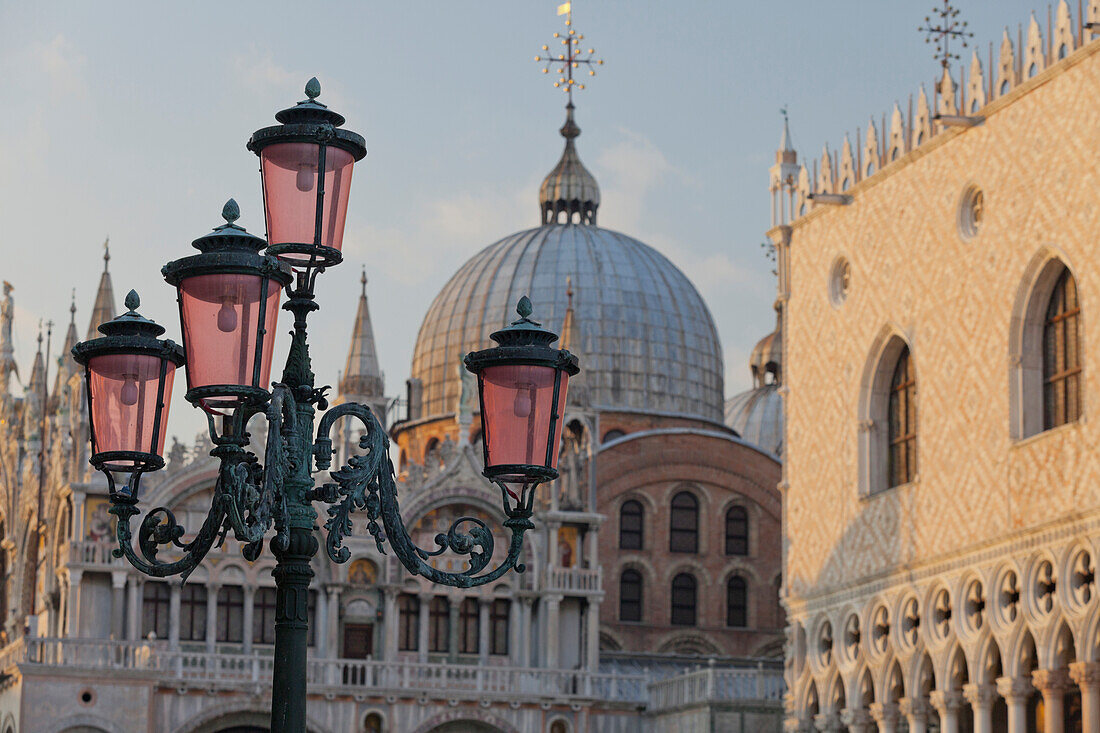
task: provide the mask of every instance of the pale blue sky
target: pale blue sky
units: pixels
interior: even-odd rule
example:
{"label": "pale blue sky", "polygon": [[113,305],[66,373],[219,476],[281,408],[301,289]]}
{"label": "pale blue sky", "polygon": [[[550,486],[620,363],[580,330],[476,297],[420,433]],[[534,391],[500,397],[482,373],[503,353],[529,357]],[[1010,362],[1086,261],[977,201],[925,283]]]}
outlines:
{"label": "pale blue sky", "polygon": [[[554,0],[351,2],[7,2],[0,3],[0,75],[5,103],[0,119],[1,277],[16,285],[18,359],[28,369],[39,316],[67,323],[70,289],[76,287],[78,333],[84,335],[108,233],[118,306],[131,286],[141,293],[144,312],[180,338],[173,292],[159,276],[162,263],[192,253],[189,242],[215,225],[226,197],[237,198],[246,228],[264,234],[256,158],[243,147],[253,129],[273,123],[272,113],[301,99],[304,81],[317,74],[325,100],[367,138],[369,154],[355,169],[343,265],[322,276],[318,288],[322,311],[312,324],[314,364],[320,383],[334,383],[345,358],[363,263],[367,266],[374,326],[389,394],[402,393],[418,326],[433,296],[464,260],[510,232],[537,225],[537,185],[560,155],[564,98],[532,59],[561,27]],[[780,106],[789,105],[794,143],[801,154],[818,155],[826,140],[833,147],[935,77],[938,67],[917,29],[933,2],[848,1],[800,2],[576,0],[575,25],[606,63],[577,99],[580,155],[602,185],[601,225],[631,234],[663,251],[692,278],[713,311],[725,352],[728,396],[749,386],[746,358],[754,343],[773,328],[774,277],[759,245],[769,224],[767,176],[781,128]],[[959,1],[984,63],[989,43],[1027,19],[1033,5],[1022,0]],[[205,424],[177,392],[169,433],[188,439]]]}

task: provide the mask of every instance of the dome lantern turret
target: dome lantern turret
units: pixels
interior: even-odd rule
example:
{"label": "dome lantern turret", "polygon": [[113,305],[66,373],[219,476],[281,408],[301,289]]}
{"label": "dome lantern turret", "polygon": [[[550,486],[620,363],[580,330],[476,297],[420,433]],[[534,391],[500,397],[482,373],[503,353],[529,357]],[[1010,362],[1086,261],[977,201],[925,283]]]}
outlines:
{"label": "dome lantern turret", "polygon": [[581,162],[574,141],[581,132],[573,117],[574,106],[571,101],[567,106],[566,121],[559,131],[566,141],[563,153],[557,164],[544,180],[540,188],[539,197],[542,224],[565,223],[577,223],[594,226],[597,222],[597,212],[600,202],[599,187],[594,177]]}

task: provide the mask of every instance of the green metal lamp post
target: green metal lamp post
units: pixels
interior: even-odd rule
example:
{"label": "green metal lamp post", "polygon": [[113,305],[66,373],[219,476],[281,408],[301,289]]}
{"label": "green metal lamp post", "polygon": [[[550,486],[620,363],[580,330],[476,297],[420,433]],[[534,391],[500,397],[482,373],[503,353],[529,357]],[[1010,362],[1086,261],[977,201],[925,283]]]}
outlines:
{"label": "green metal lamp post", "polygon": [[[382,552],[387,542],[409,572],[447,586],[470,587],[491,582],[510,570],[525,571],[519,557],[532,516],[535,487],[555,478],[561,421],[569,377],[579,372],[576,356],[550,346],[558,337],[529,319],[532,303],[524,296],[517,307],[520,319],[491,336],[498,346],[466,355],[466,367],[478,377],[484,440],[485,476],[499,487],[510,540],[506,558],[490,570],[495,541],[487,524],[474,517],[459,518],[429,551],[414,544],[400,515],[388,436],[368,407],[347,402],[328,410],[324,387],[316,388],[309,355],[306,318],[316,309],[316,277],[339,262],[353,165],[367,154],[363,137],[341,128],[345,119],[317,101],[321,85],[311,78],[303,101],[275,115],[280,124],[256,131],[247,146],[260,157],[268,240],[253,236],[235,223],[240,211],[232,199],[223,208],[225,223],[192,243],[200,253],[166,264],[162,274],[177,291],[184,347],[159,338],[164,328],[138,315],[139,299],[132,290],[125,300],[128,312],[100,327],[103,337],[76,344],[72,355],[85,368],[94,466],[107,476],[118,544],[115,554],[150,576],[188,575],[230,533],[244,545],[243,556],[255,561],[267,537],[278,563],[273,572],[277,587],[271,729],[275,733],[305,732],[308,592],[313,573],[310,563],[318,549],[315,502],[328,503],[324,537],[328,556],[343,563],[351,557],[343,542],[352,529],[350,514],[365,511],[368,530]],[[141,475],[160,469],[174,372],[186,363],[187,401],[205,412],[219,470],[209,514],[191,540],[167,506],[148,510],[138,526],[136,548],[130,521],[139,514]],[[363,452],[329,475],[334,481],[315,486],[313,473],[331,468],[333,423],[342,418],[358,418],[365,430],[358,443]],[[294,315],[292,339],[281,379],[268,385],[279,304],[285,288],[283,308]],[[268,428],[263,462],[248,450],[250,420],[261,414]],[[428,562],[447,551],[466,556],[469,567],[460,573],[441,572]],[[168,563],[156,556],[163,546],[181,555]]]}

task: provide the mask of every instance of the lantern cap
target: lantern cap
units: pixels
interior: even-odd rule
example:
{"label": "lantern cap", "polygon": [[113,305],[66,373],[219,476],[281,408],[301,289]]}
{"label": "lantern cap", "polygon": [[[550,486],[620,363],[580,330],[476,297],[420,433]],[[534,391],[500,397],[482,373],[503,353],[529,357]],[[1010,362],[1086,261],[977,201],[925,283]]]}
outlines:
{"label": "lantern cap", "polygon": [[138,313],[137,309],[140,305],[140,298],[135,290],[130,290],[125,299],[125,305],[127,312],[99,326],[99,330],[103,337],[87,340],[74,345],[71,352],[76,362],[83,365],[96,356],[107,354],[128,353],[145,353],[155,355],[173,362],[177,366],[184,365],[185,359],[182,348],[170,340],[156,338],[165,332],[164,327]]}
{"label": "lantern cap", "polygon": [[192,246],[204,253],[215,251],[227,251],[231,250],[257,252],[266,247],[267,243],[265,239],[249,233],[242,227],[235,223],[240,216],[239,204],[231,197],[223,207],[221,215],[226,222],[216,227],[210,232],[194,240]]}
{"label": "lantern cap", "polygon": [[275,116],[277,121],[286,124],[306,122],[326,122],[336,127],[342,126],[345,122],[345,117],[328,108],[327,106],[316,99],[321,93],[320,81],[313,76],[306,84],[304,89],[307,99],[298,102],[295,106],[279,111]]}
{"label": "lantern cap", "polygon": [[517,303],[516,312],[521,317],[506,327],[491,334],[490,338],[501,346],[550,345],[559,339],[558,335],[542,327],[541,324],[530,319],[533,308],[529,297],[524,294]]}
{"label": "lantern cap", "polygon": [[140,299],[136,291],[131,289],[125,297],[124,305],[128,310],[116,318],[101,325],[98,329],[104,336],[137,335],[155,337],[165,333],[165,328],[139,314],[136,309],[140,306]]}
{"label": "lantern cap", "polygon": [[316,99],[320,94],[320,82],[313,76],[306,85],[305,90],[307,98],[290,107],[277,112],[274,118],[282,124],[263,128],[254,132],[247,144],[249,150],[259,155],[262,149],[270,145],[284,143],[308,143],[328,145],[342,149],[351,154],[356,162],[366,156],[366,142],[362,136],[352,131],[340,128],[346,121],[344,116],[330,109]]}

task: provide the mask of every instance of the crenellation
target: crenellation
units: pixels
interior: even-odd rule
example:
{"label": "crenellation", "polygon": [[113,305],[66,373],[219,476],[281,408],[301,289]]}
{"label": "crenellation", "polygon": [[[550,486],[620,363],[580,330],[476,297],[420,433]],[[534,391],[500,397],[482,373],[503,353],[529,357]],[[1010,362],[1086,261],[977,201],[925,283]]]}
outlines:
{"label": "crenellation", "polygon": [[1076,19],[1067,0],[1060,0],[1056,8],[1049,8],[1046,33],[1032,12],[1025,32],[1021,24],[1014,42],[1006,26],[997,53],[990,43],[987,67],[975,50],[967,64],[955,72],[947,65],[932,86],[933,95],[930,102],[923,85],[918,88],[915,108],[910,96],[908,116],[904,116],[899,104],[894,104],[888,129],[884,115],[880,128],[871,117],[865,138],[857,131],[855,148],[846,134],[839,156],[825,144],[819,159],[812,162],[807,178],[810,190],[796,190],[789,217],[792,222],[814,210],[813,194],[838,194],[875,175],[890,163],[947,130],[947,124],[936,124],[937,116],[979,118],[984,108],[1007,94],[1019,85],[1072,55],[1076,50],[1100,37],[1100,28],[1089,28],[1090,24],[1100,24],[1100,0],[1079,0]]}

